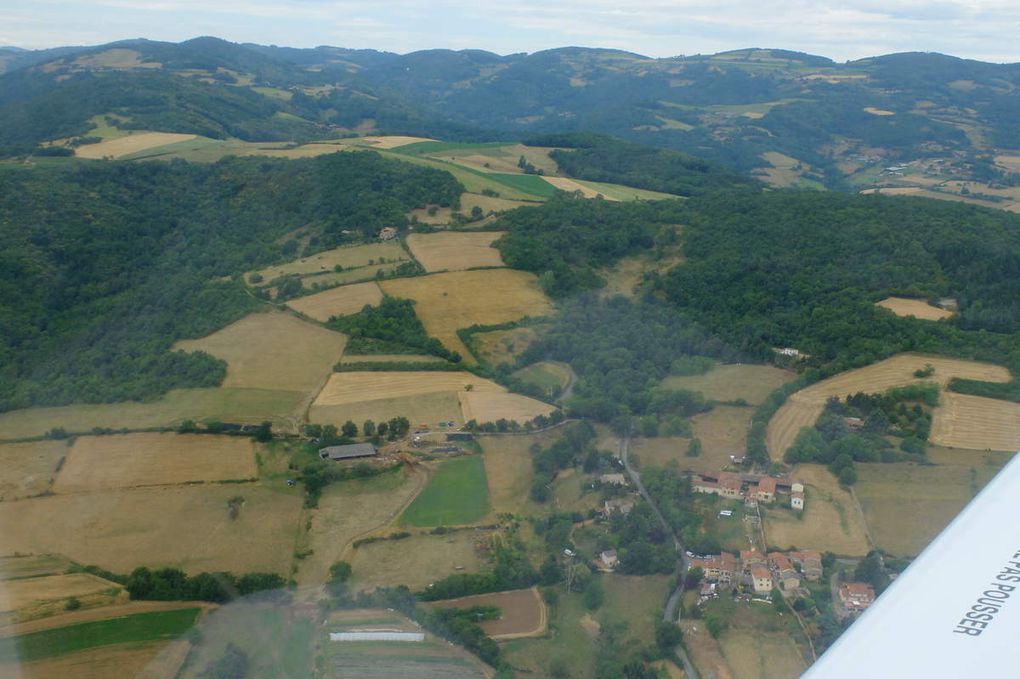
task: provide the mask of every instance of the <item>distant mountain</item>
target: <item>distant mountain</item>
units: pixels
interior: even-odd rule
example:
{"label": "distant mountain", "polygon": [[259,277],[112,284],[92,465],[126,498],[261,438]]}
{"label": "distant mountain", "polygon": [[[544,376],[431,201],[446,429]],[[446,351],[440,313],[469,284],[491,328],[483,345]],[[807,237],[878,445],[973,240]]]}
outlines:
{"label": "distant mountain", "polygon": [[114,114],[117,126],[264,140],[300,140],[373,131],[466,139],[519,138],[541,133],[595,131],[646,144],[679,150],[769,177],[775,183],[839,186],[868,169],[926,158],[946,158],[966,174],[1003,179],[991,158],[1002,149],[1020,148],[1020,65],[998,65],[927,53],[895,54],[840,64],[824,57],[777,49],[746,49],[714,54],[655,59],[628,52],[572,47],[503,56],[480,50],[428,50],[405,54],[327,47],[305,49],[232,43],[206,36],[177,44],[134,39],[97,47],[0,53],[8,72],[0,78],[0,113],[8,123],[0,133],[0,151],[20,154],[47,140],[88,134],[93,116]]}

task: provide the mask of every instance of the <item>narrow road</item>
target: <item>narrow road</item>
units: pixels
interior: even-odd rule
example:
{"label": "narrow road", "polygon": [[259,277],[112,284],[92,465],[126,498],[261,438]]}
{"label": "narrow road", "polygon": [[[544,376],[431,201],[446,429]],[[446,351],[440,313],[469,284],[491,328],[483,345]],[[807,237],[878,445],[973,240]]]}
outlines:
{"label": "narrow road", "polygon": [[[623,436],[620,440],[620,457],[629,476],[641,495],[652,509],[664,529],[672,538],[678,556],[677,569],[677,586],[668,599],[663,615],[663,622],[677,623],[679,619],[678,610],[684,590],[684,583],[689,564],[683,545],[642,483],[639,472],[632,467],[629,460],[629,436]],[[687,679],[700,679],[698,674],[686,651],[682,645],[678,645],[674,650],[676,657],[680,660]]]}

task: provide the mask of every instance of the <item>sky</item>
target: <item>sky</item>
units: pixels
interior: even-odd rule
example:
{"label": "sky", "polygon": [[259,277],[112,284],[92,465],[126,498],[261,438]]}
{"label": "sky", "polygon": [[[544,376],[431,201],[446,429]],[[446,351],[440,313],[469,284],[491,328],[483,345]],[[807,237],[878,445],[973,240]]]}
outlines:
{"label": "sky", "polygon": [[175,42],[207,34],[233,41],[301,47],[324,45],[385,50],[402,53],[431,48],[479,48],[503,54],[534,51],[571,45],[621,49],[655,57],[703,54],[748,47],[783,48],[825,56],[841,61],[903,51],[928,51],[993,62],[1020,62],[1020,0],[645,0],[639,3],[622,0],[376,0],[3,0],[0,4],[0,45],[37,48],[65,45],[91,45],[138,37]]}

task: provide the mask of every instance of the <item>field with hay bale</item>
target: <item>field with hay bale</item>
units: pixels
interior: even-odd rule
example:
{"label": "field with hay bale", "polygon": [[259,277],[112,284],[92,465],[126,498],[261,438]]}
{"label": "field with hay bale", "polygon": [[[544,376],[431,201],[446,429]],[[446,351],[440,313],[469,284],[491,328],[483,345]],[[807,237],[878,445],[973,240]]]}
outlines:
{"label": "field with hay bale", "polygon": [[[781,459],[803,427],[813,426],[822,412],[827,399],[833,396],[844,398],[857,392],[882,393],[891,388],[927,381],[934,381],[944,387],[954,377],[993,382],[1009,382],[1011,373],[1004,367],[986,363],[905,352],[865,367],[845,372],[809,386],[791,395],[769,422],[766,437],[768,451],[773,459]],[[923,370],[929,365],[935,370],[931,375],[921,378],[914,376],[915,371]]]}
{"label": "field with hay bale", "polygon": [[339,317],[360,313],[365,306],[376,306],[382,301],[383,295],[379,285],[374,281],[341,286],[326,290],[322,292],[289,300],[286,305],[297,312],[324,323],[334,316]]}
{"label": "field with hay bale", "polygon": [[503,232],[479,232],[443,231],[426,234],[412,234],[407,237],[408,248],[427,272],[458,271],[482,267],[504,267],[500,252],[491,245],[501,236]]}
{"label": "field with hay bale", "polygon": [[345,335],[309,323],[287,313],[271,312],[252,314],[202,339],[179,341],[174,348],[186,351],[203,351],[226,361],[228,365],[227,374],[222,386],[228,388],[280,389],[290,391],[313,391],[320,386],[342,354],[347,340]]}
{"label": "field with hay bale", "polygon": [[[288,574],[290,566],[302,501],[298,495],[273,492],[255,484],[214,484],[149,488],[59,495],[0,503],[0,525],[4,526],[5,548],[11,552],[60,554],[79,563],[94,564],[117,573],[128,573],[137,566],[161,567],[176,566],[190,573],[224,571],[239,573],[261,571]],[[227,500],[237,496],[244,498],[239,511],[232,519]]]}
{"label": "field with hay bale", "polygon": [[730,456],[743,457],[747,447],[747,437],[750,427],[753,410],[747,407],[727,406],[715,406],[712,410],[697,415],[691,418],[693,433],[702,443],[702,453],[696,458],[685,458],[689,465],[681,461],[681,466],[700,469],[717,470],[731,463]]}
{"label": "field with hay bale", "polygon": [[707,372],[699,375],[667,377],[662,383],[663,387],[674,389],[686,389],[702,393],[706,399],[720,401],[734,401],[741,399],[751,405],[757,405],[763,402],[771,392],[795,378],[795,373],[767,365],[741,364],[717,364]]}
{"label": "field with hay bale", "polygon": [[68,452],[67,441],[57,440],[48,440],[0,445],[0,500],[9,500],[41,494],[49,489],[58,465]]}
{"label": "field with hay bale", "polygon": [[135,433],[122,435],[98,436],[84,436],[76,439],[53,485],[53,492],[60,494],[148,486],[206,482],[241,481],[254,480],[258,474],[252,440],[246,437],[164,433]]}
{"label": "field with hay bale", "polygon": [[483,570],[483,561],[479,557],[479,542],[486,543],[491,535],[488,531],[465,530],[452,532],[442,535],[415,535],[399,540],[382,540],[357,547],[354,551],[352,561],[353,575],[349,585],[356,590],[371,591],[378,587],[394,587],[403,583],[414,591],[423,589],[433,582],[456,573],[474,573]]}
{"label": "field with hay bale", "polygon": [[471,359],[470,353],[457,334],[457,330],[475,325],[493,325],[520,320],[526,316],[536,317],[550,315],[553,310],[552,304],[539,287],[537,277],[530,273],[507,269],[482,270],[442,273],[419,277],[384,281],[380,284],[384,292],[392,297],[415,300],[415,310],[430,336],[437,338],[450,350],[459,352],[466,361]]}

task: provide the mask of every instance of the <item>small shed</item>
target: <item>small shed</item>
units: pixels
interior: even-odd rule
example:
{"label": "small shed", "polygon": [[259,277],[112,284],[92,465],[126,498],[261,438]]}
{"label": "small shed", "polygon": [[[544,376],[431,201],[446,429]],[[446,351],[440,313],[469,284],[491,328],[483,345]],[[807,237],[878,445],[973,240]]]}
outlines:
{"label": "small shed", "polygon": [[378,450],[376,446],[370,443],[361,443],[348,445],[328,446],[319,450],[320,458],[336,461],[361,458],[373,457],[378,455]]}

